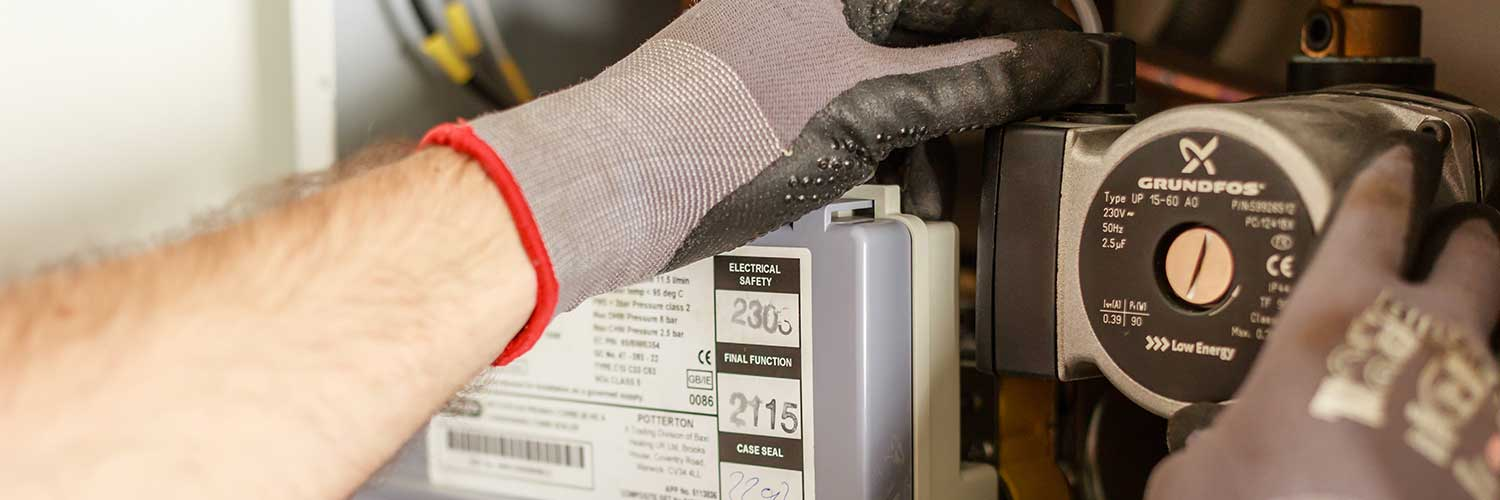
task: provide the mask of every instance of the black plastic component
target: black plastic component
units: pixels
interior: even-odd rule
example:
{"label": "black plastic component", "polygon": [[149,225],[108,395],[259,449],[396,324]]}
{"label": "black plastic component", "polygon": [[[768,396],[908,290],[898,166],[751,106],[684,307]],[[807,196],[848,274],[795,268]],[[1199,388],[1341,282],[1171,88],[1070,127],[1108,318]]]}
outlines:
{"label": "black plastic component", "polygon": [[1097,499],[1134,499],[1145,498],[1146,485],[1154,468],[1168,453],[1166,445],[1167,422],[1137,405],[1117,391],[1108,391],[1100,396],[1088,413],[1088,424],[1085,430],[1078,482],[1081,490],[1092,493],[1081,497]]}
{"label": "black plastic component", "polygon": [[1498,183],[1494,172],[1500,171],[1500,120],[1485,110],[1474,106],[1463,98],[1431,89],[1418,89],[1371,85],[1351,85],[1343,87],[1328,89],[1322,93],[1342,94],[1399,101],[1433,107],[1457,114],[1467,123],[1471,131],[1469,135],[1473,145],[1474,171],[1479,181],[1480,194],[1484,202],[1500,209],[1500,189],[1496,189]]}
{"label": "black plastic component", "polygon": [[1118,34],[1086,34],[1087,39],[1101,53],[1101,80],[1091,95],[1080,101],[1074,108],[1090,110],[1109,110],[1113,108],[1119,108],[1135,102],[1135,42]]}
{"label": "black plastic component", "polygon": [[998,398],[1000,379],[981,372],[971,366],[962,366],[960,370],[960,385],[961,389],[960,412],[961,419],[960,446],[964,461],[986,463],[999,467],[999,429],[997,425],[999,418]]}
{"label": "black plastic component", "polygon": [[1228,32],[1240,5],[1241,0],[1178,0],[1173,2],[1170,13],[1165,24],[1157,32],[1154,43],[1159,46],[1170,47],[1201,58],[1211,58]]}
{"label": "black plastic component", "polygon": [[1288,65],[1287,87],[1290,92],[1312,91],[1334,86],[1353,84],[1379,84],[1428,89],[1435,86],[1435,65],[1431,59],[1420,57],[1390,57],[1346,58],[1338,57],[1316,58],[1297,56]]}
{"label": "black plastic component", "polygon": [[1226,407],[1222,404],[1216,403],[1193,403],[1175,412],[1168,420],[1166,431],[1166,443],[1169,450],[1175,452],[1185,448],[1193,434],[1200,430],[1208,428],[1220,412]]}
{"label": "black plastic component", "polygon": [[1068,129],[1023,123],[986,132],[985,182],[982,186],[977,266],[976,328],[978,368],[992,374],[1004,373],[1057,378],[1055,297],[1059,200],[1063,156]]}

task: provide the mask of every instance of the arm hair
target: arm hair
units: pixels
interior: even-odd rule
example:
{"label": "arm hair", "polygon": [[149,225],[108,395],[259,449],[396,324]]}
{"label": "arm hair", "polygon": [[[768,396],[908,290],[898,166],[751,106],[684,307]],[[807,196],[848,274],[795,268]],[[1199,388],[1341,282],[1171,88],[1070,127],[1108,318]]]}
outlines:
{"label": "arm hair", "polygon": [[434,147],[392,162],[362,162],[360,171],[324,180],[315,190],[293,189],[191,237],[131,256],[53,270],[0,287],[0,430],[0,498],[152,497],[208,498],[322,498],[347,496],[399,448],[447,398],[493,359],[528,317],[535,299],[535,277],[502,200],[482,171],[464,155]]}

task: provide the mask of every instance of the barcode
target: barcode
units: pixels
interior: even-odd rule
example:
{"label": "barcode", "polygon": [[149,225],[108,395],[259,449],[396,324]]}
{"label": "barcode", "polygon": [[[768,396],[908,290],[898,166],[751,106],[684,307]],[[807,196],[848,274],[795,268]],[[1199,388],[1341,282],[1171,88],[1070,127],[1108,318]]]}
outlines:
{"label": "barcode", "polygon": [[578,468],[584,468],[586,453],[584,446],[564,443],[541,441],[531,439],[479,434],[447,430],[447,444],[449,449],[490,455],[539,463]]}

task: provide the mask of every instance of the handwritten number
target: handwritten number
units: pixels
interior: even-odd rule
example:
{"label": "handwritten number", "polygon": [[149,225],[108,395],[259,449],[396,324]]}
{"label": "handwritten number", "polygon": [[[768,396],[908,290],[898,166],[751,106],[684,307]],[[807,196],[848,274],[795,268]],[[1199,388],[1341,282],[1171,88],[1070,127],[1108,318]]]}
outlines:
{"label": "handwritten number", "polygon": [[[729,398],[729,405],[733,410],[729,417],[732,423],[738,427],[746,427],[747,422],[743,417],[744,413],[750,412],[752,417],[749,427],[758,428],[760,420],[760,408],[768,409],[768,429],[776,430],[779,422],[781,431],[790,434],[795,434],[800,427],[799,404],[790,401],[780,402],[776,399],[764,400],[759,396],[753,395],[749,396],[741,392],[732,392]],[[781,413],[777,415],[778,403]]]}
{"label": "handwritten number", "polygon": [[747,300],[743,298],[735,298],[733,305],[734,309],[731,318],[731,323],[745,326],[753,330],[762,330],[769,334],[781,333],[788,336],[791,332],[792,325],[780,317],[781,310],[776,308],[774,304],[764,303],[758,300]]}
{"label": "handwritten number", "polygon": [[740,324],[745,324],[743,317],[747,309],[747,301],[742,298],[736,298],[734,302],[735,310],[730,321],[733,323]]}
{"label": "handwritten number", "polygon": [[736,392],[730,396],[730,405],[738,408],[731,415],[731,421],[737,426],[744,427],[745,423],[741,416],[746,407],[747,399],[742,393]]}
{"label": "handwritten number", "polygon": [[736,471],[730,474],[730,478],[735,482],[728,490],[729,497],[732,499],[733,493],[738,486],[743,482],[745,474],[742,472]]}
{"label": "handwritten number", "polygon": [[750,477],[748,481],[746,481],[746,486],[745,491],[740,494],[740,499],[743,500],[750,492],[754,490],[754,487],[760,483],[760,477]]}
{"label": "handwritten number", "polygon": [[764,319],[764,307],[759,300],[753,300],[749,302],[749,315],[746,325],[752,329],[758,329],[762,327],[762,323]]}
{"label": "handwritten number", "polygon": [[779,491],[768,487],[761,490],[760,495],[762,499],[771,500],[779,500],[783,498],[783,496],[790,497],[790,485],[786,482],[780,482],[781,488]]}
{"label": "handwritten number", "polygon": [[800,424],[800,419],[795,411],[800,406],[796,403],[788,402],[785,403],[781,417],[783,421],[782,424],[782,430],[787,433],[791,434],[796,432]]}
{"label": "handwritten number", "polygon": [[[776,399],[771,399],[765,406],[768,410],[768,425],[770,429],[774,431],[776,427],[776,422],[775,424],[776,416],[775,412],[776,410]],[[758,414],[758,407],[757,412]]]}

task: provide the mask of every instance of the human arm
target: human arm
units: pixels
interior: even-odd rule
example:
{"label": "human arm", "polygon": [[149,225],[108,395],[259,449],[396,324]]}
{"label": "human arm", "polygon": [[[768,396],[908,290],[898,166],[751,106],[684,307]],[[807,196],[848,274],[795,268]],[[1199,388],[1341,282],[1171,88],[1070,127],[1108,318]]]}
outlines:
{"label": "human arm", "polygon": [[8,498],[176,497],[183,498],[327,498],[347,495],[381,465],[448,397],[495,357],[532,311],[536,279],[495,186],[467,156],[435,147],[336,184],[325,191],[237,225],[136,256],[50,272],[10,285],[0,295],[0,448],[0,496]]}

